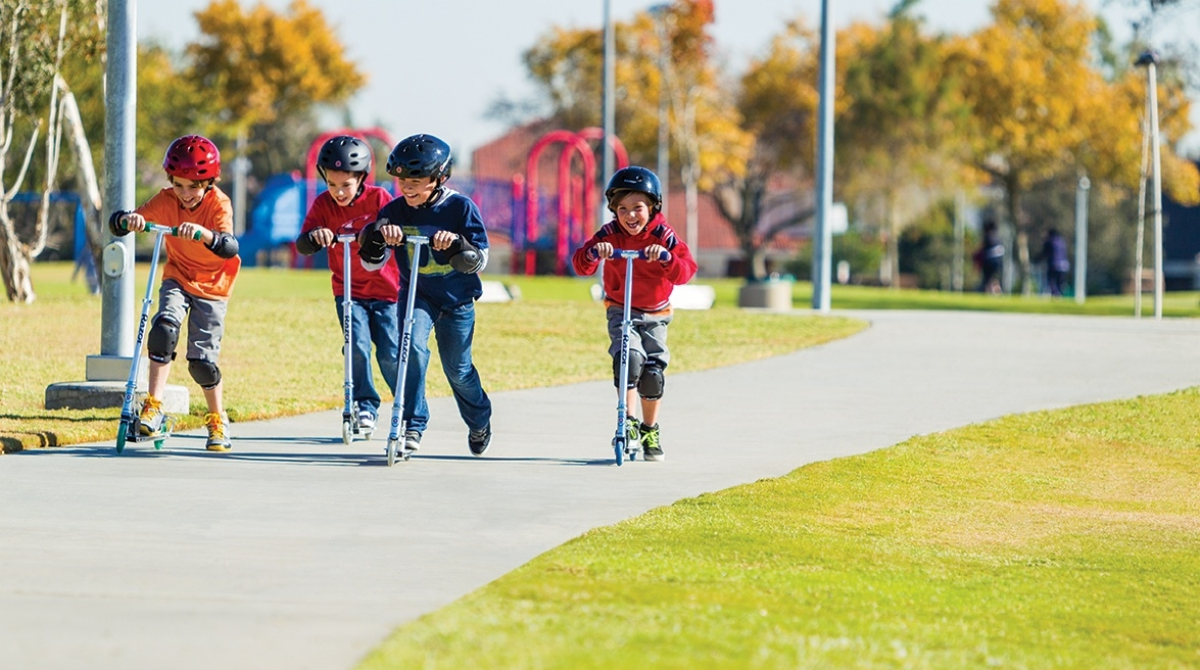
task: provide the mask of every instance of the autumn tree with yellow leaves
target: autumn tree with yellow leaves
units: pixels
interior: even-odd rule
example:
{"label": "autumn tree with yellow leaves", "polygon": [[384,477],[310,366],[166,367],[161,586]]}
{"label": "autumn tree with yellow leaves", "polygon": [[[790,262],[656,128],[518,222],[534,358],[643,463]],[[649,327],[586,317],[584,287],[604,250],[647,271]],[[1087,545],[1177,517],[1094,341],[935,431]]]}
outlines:
{"label": "autumn tree with yellow leaves", "polygon": [[[1022,197],[1037,184],[1075,170],[1125,183],[1136,180],[1141,142],[1140,123],[1143,96],[1131,95],[1137,86],[1133,72],[1116,85],[1105,81],[1094,64],[1091,49],[1096,20],[1082,3],[1063,0],[998,0],[992,9],[994,23],[957,43],[954,57],[965,76],[964,92],[973,109],[974,132],[970,143],[975,165],[992,176],[1004,188],[1006,216],[1015,231],[1016,251],[1024,292],[1030,291],[1031,261],[1029,251],[1030,222],[1022,208]],[[1171,155],[1168,148],[1166,161],[1176,172],[1173,183],[1186,187],[1196,172]],[[1176,96],[1175,108],[1186,108]]]}
{"label": "autumn tree with yellow leaves", "polygon": [[317,104],[341,105],[365,84],[366,78],[346,56],[344,47],[320,10],[303,0],[293,0],[282,14],[261,3],[246,11],[237,0],[215,0],[196,15],[202,37],[186,49],[190,82],[206,95],[217,111],[212,130],[224,134],[250,133],[256,174],[272,174],[292,167],[314,133],[312,113]]}

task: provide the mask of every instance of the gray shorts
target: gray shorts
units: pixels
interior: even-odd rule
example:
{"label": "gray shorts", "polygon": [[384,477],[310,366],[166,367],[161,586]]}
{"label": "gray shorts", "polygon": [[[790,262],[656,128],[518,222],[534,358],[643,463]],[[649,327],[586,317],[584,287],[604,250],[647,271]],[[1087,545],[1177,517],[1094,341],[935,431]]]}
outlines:
{"label": "gray shorts", "polygon": [[176,281],[168,279],[163,281],[159,294],[159,309],[154,318],[154,322],[164,318],[168,319],[182,327],[185,317],[187,321],[187,359],[208,361],[214,365],[218,362],[228,301],[210,300],[194,296],[184,291]]}
{"label": "gray shorts", "polygon": [[[672,315],[649,315],[634,309],[631,313],[630,352],[638,352],[648,361],[658,361],[664,369],[668,365],[670,355],[667,346],[667,327],[672,319]],[[621,348],[621,329],[623,318],[623,306],[610,305],[607,309],[608,330],[611,342],[609,352],[614,358],[619,357]]]}

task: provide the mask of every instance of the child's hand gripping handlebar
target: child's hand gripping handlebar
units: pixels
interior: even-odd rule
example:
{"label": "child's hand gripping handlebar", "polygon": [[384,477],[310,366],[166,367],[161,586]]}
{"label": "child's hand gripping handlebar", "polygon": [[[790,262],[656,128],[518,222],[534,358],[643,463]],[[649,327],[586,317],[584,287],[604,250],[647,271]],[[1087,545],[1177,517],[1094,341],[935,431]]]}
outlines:
{"label": "child's hand gripping handlebar", "polygon": [[[173,227],[147,222],[145,225],[144,232],[162,233],[173,236],[179,236],[179,227]],[[197,230],[192,237],[193,240],[200,240],[203,234],[201,230]]]}
{"label": "child's hand gripping handlebar", "polygon": [[[622,250],[614,250],[614,255],[627,260],[633,259],[642,260],[652,260],[645,249],[637,250]],[[661,250],[657,258],[653,259],[664,263],[670,259],[670,253],[665,250]]]}

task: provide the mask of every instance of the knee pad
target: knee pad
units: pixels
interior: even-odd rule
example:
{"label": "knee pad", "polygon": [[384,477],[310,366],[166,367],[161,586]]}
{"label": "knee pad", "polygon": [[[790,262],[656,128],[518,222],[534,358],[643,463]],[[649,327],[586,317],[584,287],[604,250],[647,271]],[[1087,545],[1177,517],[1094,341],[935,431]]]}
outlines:
{"label": "knee pad", "polygon": [[663,367],[656,361],[650,361],[644,367],[637,386],[640,397],[649,400],[657,400],[662,397],[665,387],[665,377]]}
{"label": "knee pad", "polygon": [[[636,388],[645,363],[645,358],[641,353],[635,350],[630,350],[628,360],[628,381],[627,388]],[[613,359],[614,386],[618,386],[620,382],[620,357],[619,352]]]}
{"label": "knee pad", "polygon": [[216,387],[221,382],[221,374],[219,368],[213,363],[205,360],[189,359],[189,372],[194,380],[204,389],[208,390]]}
{"label": "knee pad", "polygon": [[160,363],[169,363],[175,359],[177,345],[179,333],[179,325],[166,318],[156,318],[147,337],[147,354],[151,360]]}

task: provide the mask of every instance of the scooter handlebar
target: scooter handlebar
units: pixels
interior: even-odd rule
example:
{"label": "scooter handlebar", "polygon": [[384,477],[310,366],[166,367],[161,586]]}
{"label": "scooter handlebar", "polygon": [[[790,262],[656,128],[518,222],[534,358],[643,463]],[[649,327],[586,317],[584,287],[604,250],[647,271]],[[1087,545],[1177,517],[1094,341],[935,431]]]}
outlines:
{"label": "scooter handlebar", "polygon": [[[615,250],[614,255],[624,259],[651,260],[649,255],[644,250]],[[666,262],[669,258],[669,252],[664,250],[659,253],[657,260],[661,262]]]}
{"label": "scooter handlebar", "polygon": [[335,238],[337,242],[348,243],[357,240],[357,235],[353,233],[346,233],[344,234],[338,234]]}
{"label": "scooter handlebar", "polygon": [[[179,236],[179,227],[164,226],[159,224],[147,222],[144,231],[145,232],[161,233],[173,236]],[[202,239],[202,231],[197,230],[192,237],[193,240],[198,240]]]}

